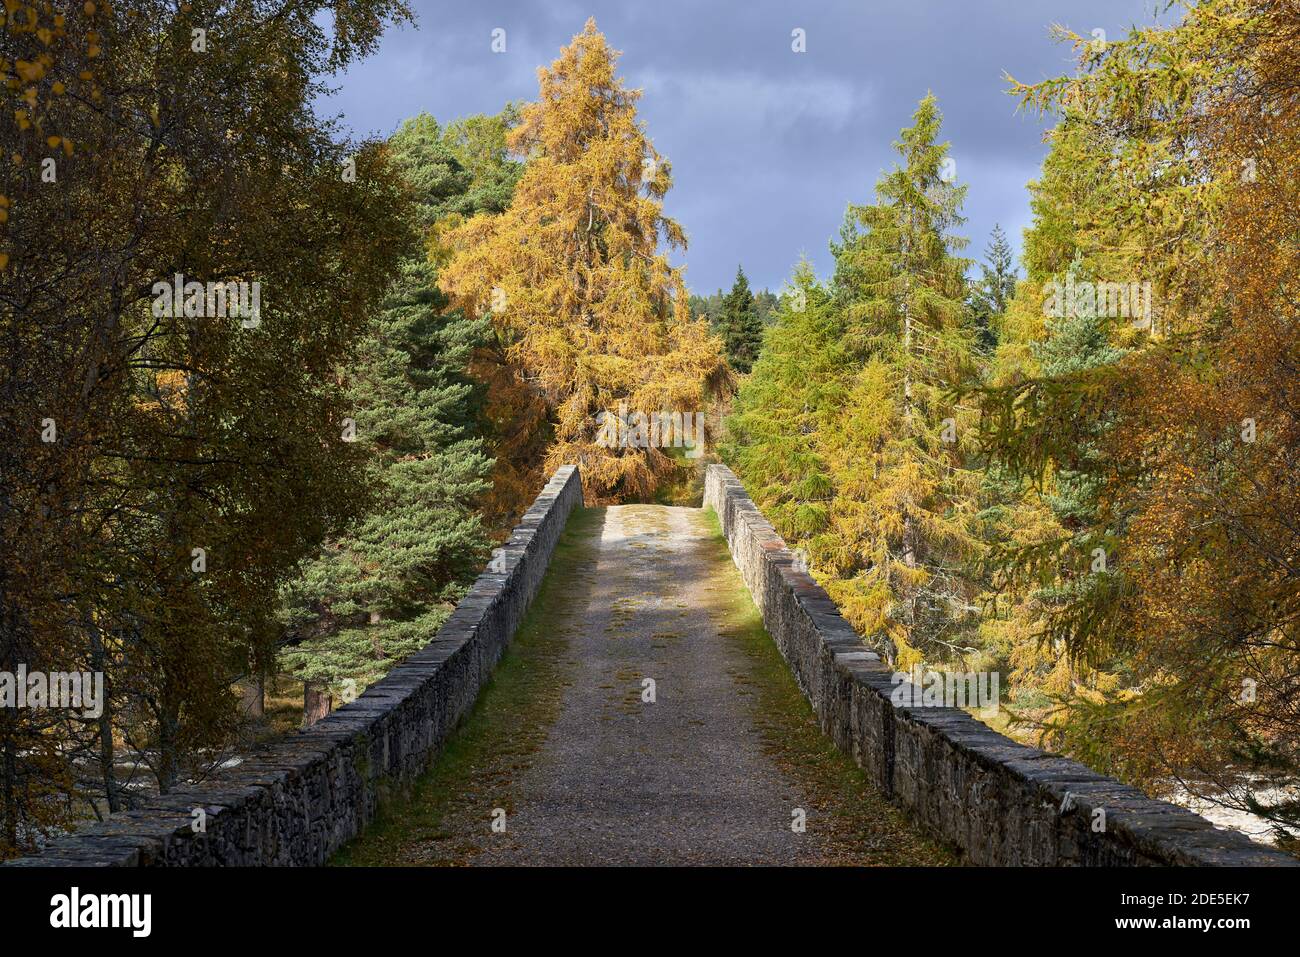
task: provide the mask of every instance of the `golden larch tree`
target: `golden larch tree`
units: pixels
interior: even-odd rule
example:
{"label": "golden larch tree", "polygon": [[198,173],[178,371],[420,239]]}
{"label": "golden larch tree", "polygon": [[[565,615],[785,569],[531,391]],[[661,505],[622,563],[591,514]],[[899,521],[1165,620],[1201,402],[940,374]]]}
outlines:
{"label": "golden larch tree", "polygon": [[[592,19],[549,68],[539,68],[539,100],[526,106],[508,142],[511,150],[528,158],[510,208],[502,215],[472,217],[447,238],[456,253],[441,275],[441,286],[472,315],[491,315],[506,376],[498,376],[489,414],[500,431],[498,482],[505,473],[519,486],[513,496],[522,501],[534,494],[543,474],[564,463],[579,463],[591,501],[647,498],[677,467],[670,453],[641,441],[606,441],[599,415],[701,412],[711,390],[724,382],[726,372],[720,344],[702,321],[690,318],[683,280],[660,247],[685,248],[683,228],[663,214],[662,200],[671,183],[670,164],[654,150],[635,111],[640,91],[627,89],[615,73],[617,57]],[[525,449],[530,461],[512,461],[512,449]]]}

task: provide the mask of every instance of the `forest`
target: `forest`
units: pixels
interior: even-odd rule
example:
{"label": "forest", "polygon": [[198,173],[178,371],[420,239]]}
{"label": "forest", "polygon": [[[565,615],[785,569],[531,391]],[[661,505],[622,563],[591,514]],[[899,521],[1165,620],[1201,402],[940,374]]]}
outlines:
{"label": "forest", "polygon": [[[539,73],[536,98],[461,117],[410,116],[387,138],[352,140],[315,106],[326,85],[412,16],[403,0],[315,0],[209,3],[5,0],[0,19],[3,161],[0,168],[0,859],[28,854],[52,834],[202,778],[258,742],[318,720],[429,642],[557,466],[579,464],[588,504],[697,502],[708,462],[727,463],[867,644],[894,667],[998,674],[1004,694],[991,726],[1163,797],[1196,797],[1268,821],[1279,846],[1294,851],[1300,827],[1300,441],[1300,0],[1184,0],[1176,21],[1107,40],[1056,29],[1074,69],[1040,82],[1005,76],[1008,105],[1045,121],[1047,156],[1027,192],[1032,216],[1019,256],[1002,228],[970,244],[939,99],[921,88],[873,191],[847,194],[828,276],[798,258],[780,291],[752,290],[738,236],[733,288],[693,294],[675,257],[687,255],[687,228],[664,212],[674,166],[656,150],[614,46],[590,19]],[[622,409],[701,416],[705,454],[665,444],[605,440],[599,423]],[[93,708],[31,707],[35,674],[99,677]]]}

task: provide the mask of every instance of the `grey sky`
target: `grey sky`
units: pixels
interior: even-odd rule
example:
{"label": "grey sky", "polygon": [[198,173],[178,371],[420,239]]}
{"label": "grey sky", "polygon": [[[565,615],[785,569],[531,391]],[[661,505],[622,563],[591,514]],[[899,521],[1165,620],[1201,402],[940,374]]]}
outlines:
{"label": "grey sky", "polygon": [[[690,246],[679,258],[693,292],[729,288],[739,262],[755,287],[779,288],[804,253],[823,276],[831,269],[827,241],[837,234],[847,203],[869,201],[876,179],[894,160],[891,144],[928,88],[938,96],[959,179],[970,186],[966,208],[970,255],[981,257],[992,225],[999,221],[1017,244],[1029,218],[1026,182],[1036,176],[1043,153],[1040,120],[1016,111],[1002,73],[1031,81],[1070,70],[1070,49],[1048,39],[1048,27],[1058,21],[1088,35],[1096,27],[1117,38],[1132,24],[1154,21],[1159,0],[832,0],[797,5],[763,0],[662,0],[629,3],[592,0],[489,0],[472,4],[413,0],[420,24],[390,32],[378,54],[341,77],[338,93],[322,106],[359,134],[390,134],[402,119],[425,109],[441,121],[476,112],[497,112],[507,100],[536,97],[536,67],[549,63],[592,14],[614,48],[624,52],[618,70],[628,85],[645,89],[639,112],[657,149],[672,161],[675,183],[665,207],[686,229]],[[807,53],[791,52],[791,30],[806,30]],[[506,53],[491,52],[493,29],[506,30]]]}

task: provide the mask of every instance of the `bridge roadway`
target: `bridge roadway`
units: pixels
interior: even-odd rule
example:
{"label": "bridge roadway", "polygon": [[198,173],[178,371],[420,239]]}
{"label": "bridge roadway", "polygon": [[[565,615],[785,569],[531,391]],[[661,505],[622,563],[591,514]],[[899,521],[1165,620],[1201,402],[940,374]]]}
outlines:
{"label": "bridge roadway", "polygon": [[702,509],[632,505],[575,511],[539,595],[488,689],[433,769],[411,791],[389,800],[375,824],[336,857],[337,864],[605,865],[610,864],[690,864],[907,865],[951,863],[947,854],[920,835],[819,732],[807,704],[766,631],[730,559],[712,513]]}

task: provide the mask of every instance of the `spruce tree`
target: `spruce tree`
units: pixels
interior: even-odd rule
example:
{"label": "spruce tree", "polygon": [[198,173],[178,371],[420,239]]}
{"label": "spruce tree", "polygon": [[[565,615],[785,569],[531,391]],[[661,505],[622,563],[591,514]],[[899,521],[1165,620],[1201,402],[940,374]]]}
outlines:
{"label": "spruce tree", "polygon": [[748,373],[752,368],[762,345],[763,330],[754,297],[742,268],[738,267],[736,279],[731,290],[724,299],[718,330],[722,334],[728,362],[732,369],[741,373]]}
{"label": "spruce tree", "polygon": [[985,261],[980,264],[981,278],[971,287],[970,304],[972,316],[977,332],[977,343],[984,351],[992,351],[997,345],[999,324],[1015,292],[1017,279],[1013,253],[1005,233],[1000,226],[995,224],[986,250]]}

